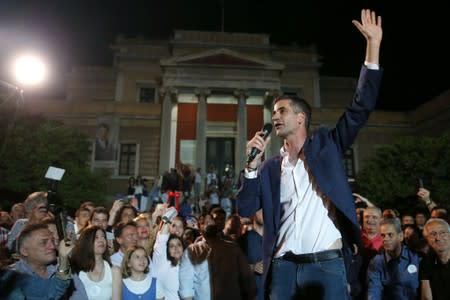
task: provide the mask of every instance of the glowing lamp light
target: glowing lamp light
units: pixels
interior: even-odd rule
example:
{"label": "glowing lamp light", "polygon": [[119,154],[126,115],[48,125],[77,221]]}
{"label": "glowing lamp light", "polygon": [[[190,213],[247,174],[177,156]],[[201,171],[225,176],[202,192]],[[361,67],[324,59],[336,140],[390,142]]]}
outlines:
{"label": "glowing lamp light", "polygon": [[14,70],[16,78],[18,82],[24,85],[35,85],[39,84],[43,82],[46,76],[46,70],[44,64],[42,60],[36,56],[27,55],[25,56],[19,57],[16,61],[14,65]]}

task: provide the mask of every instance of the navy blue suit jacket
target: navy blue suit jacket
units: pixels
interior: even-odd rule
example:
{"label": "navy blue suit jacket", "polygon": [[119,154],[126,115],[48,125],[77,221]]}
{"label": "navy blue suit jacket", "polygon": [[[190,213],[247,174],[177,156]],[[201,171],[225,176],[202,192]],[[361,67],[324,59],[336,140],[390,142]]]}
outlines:
{"label": "navy blue suit jacket", "polygon": [[[320,190],[329,198],[336,209],[338,227],[343,237],[344,247],[348,247],[352,244],[360,244],[361,235],[359,225],[357,221],[354,201],[343,163],[343,157],[345,152],[353,143],[359,130],[366,124],[370,113],[375,107],[382,75],[382,70],[371,70],[363,66],[361,71],[353,101],[348,105],[337,123],[336,127],[331,130],[322,128],[306,139],[303,149],[306,162]],[[236,197],[238,214],[247,218],[253,215],[262,207],[264,224],[263,249],[264,283],[266,281],[271,261],[273,257],[276,240],[280,225],[280,181],[282,157],[278,155],[263,162],[258,169],[258,177],[254,179],[246,179],[241,171],[240,186]]]}

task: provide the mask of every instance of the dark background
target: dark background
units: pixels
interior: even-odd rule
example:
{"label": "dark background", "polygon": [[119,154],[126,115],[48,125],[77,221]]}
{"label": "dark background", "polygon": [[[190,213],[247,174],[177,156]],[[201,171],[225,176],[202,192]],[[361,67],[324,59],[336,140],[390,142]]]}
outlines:
{"label": "dark background", "polygon": [[64,76],[73,65],[112,65],[110,46],[119,33],[132,37],[140,34],[146,37],[170,38],[176,29],[222,31],[222,11],[224,16],[224,32],[266,33],[271,35],[271,42],[276,44],[306,46],[315,44],[324,64],[320,71],[322,75],[343,76],[357,76],[364,57],[365,40],[351,22],[352,18],[360,20],[360,8],[373,8],[383,17],[384,40],[382,45],[381,64],[385,69],[378,109],[409,110],[433,98],[450,88],[448,72],[450,68],[449,25],[445,1],[425,1],[403,4],[398,1],[357,1],[277,0],[168,0],[126,1],[42,0],[36,1],[2,0],[0,4],[0,80],[11,81],[7,71],[12,55],[25,48],[33,48],[45,54],[46,59],[51,62],[52,76],[44,93],[51,94],[62,93],[64,88]]}

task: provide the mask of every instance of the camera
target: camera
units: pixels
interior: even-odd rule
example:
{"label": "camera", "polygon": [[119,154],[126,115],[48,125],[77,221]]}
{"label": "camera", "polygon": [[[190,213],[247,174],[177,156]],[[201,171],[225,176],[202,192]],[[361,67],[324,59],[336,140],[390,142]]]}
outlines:
{"label": "camera", "polygon": [[50,166],[45,174],[45,178],[49,180],[49,188],[47,194],[48,205],[48,209],[54,216],[59,238],[61,240],[68,241],[67,235],[65,230],[67,223],[67,216],[65,211],[62,206],[56,203],[57,186],[59,181],[61,180],[66,170],[56,167]]}

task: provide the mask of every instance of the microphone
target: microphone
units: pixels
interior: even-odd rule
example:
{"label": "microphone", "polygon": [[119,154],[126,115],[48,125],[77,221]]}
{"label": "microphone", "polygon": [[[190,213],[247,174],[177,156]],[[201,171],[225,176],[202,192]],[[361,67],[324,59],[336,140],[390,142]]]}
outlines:
{"label": "microphone", "polygon": [[[266,123],[263,127],[261,137],[265,140],[270,134],[272,130],[273,126],[271,123]],[[260,153],[260,150],[255,147],[253,147],[248,155],[247,160],[247,164],[248,164],[254,160],[256,156]]]}

